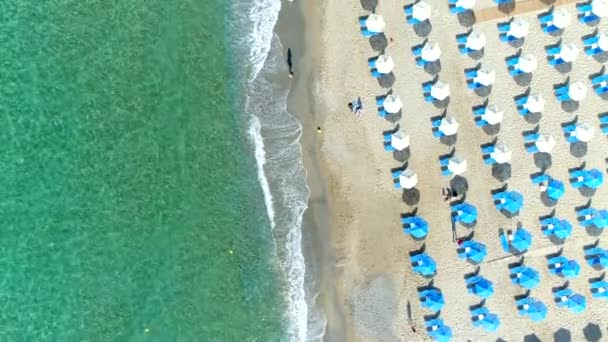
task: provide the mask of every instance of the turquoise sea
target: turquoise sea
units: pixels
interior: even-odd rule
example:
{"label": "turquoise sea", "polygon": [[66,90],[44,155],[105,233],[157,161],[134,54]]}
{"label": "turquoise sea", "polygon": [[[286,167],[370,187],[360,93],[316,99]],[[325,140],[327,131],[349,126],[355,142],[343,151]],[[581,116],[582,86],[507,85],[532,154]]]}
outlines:
{"label": "turquoise sea", "polygon": [[290,287],[273,232],[254,153],[250,123],[241,94],[245,83],[239,81],[239,64],[227,41],[240,32],[233,20],[228,0],[85,0],[5,0],[0,3],[0,299],[0,341],[287,341],[289,303],[282,294]]}

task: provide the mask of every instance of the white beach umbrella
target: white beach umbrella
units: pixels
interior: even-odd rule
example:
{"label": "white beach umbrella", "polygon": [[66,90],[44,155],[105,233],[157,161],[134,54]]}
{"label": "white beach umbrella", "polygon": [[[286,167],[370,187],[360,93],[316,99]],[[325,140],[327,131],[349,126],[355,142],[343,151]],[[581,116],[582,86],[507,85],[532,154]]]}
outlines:
{"label": "white beach umbrella", "polygon": [[553,11],[553,17],[552,24],[556,27],[560,29],[564,29],[565,28],[571,24],[571,14],[567,10],[563,8],[560,8]]}
{"label": "white beach umbrella", "polygon": [[559,57],[564,61],[568,63],[571,62],[575,61],[578,57],[579,51],[580,51],[578,47],[573,43],[568,43],[570,44],[566,44],[562,45],[559,53]]}
{"label": "white beach umbrella", "polygon": [[447,169],[453,173],[457,175],[459,175],[465,172],[467,168],[467,161],[463,158],[459,156],[455,156],[451,158],[450,158],[448,162]]}
{"label": "white beach umbrella", "polygon": [[608,16],[608,1],[606,0],[593,0],[591,4],[592,8],[591,10],[593,14],[597,15],[599,17],[603,17]]}
{"label": "white beach umbrella", "polygon": [[486,42],[486,38],[484,33],[480,31],[472,31],[468,36],[466,40],[465,47],[470,49],[473,50],[479,51],[480,50],[485,46]]}
{"label": "white beach umbrella", "polygon": [[393,60],[392,57],[383,54],[378,57],[375,63],[375,66],[378,72],[383,73],[381,74],[386,74],[390,73],[393,69],[395,65]]}
{"label": "white beach umbrella", "polygon": [[431,88],[430,95],[434,98],[440,101],[444,100],[446,98],[450,95],[450,88],[448,84],[441,81],[437,81]]}
{"label": "white beach umbrella", "polygon": [[454,117],[450,116],[442,119],[438,128],[438,130],[444,134],[444,135],[448,136],[456,134],[459,126],[459,124]]}
{"label": "white beach umbrella", "polygon": [[374,14],[370,14],[366,20],[365,23],[366,28],[371,32],[383,32],[383,31],[385,27],[385,23],[381,15]]}
{"label": "white beach umbrella", "polygon": [[520,17],[516,17],[510,24],[510,28],[508,32],[507,31],[507,35],[512,36],[519,39],[524,37],[528,35],[529,31],[529,22],[524,19]]}
{"label": "white beach umbrella", "polygon": [[536,70],[538,63],[536,56],[529,54],[527,54],[520,57],[518,62],[515,67],[525,73],[530,73]]}
{"label": "white beach umbrella", "polygon": [[472,9],[474,8],[476,4],[476,0],[458,0],[455,4],[456,7],[460,7],[466,9]]}
{"label": "white beach umbrella", "polygon": [[417,174],[413,171],[409,169],[405,169],[399,176],[399,182],[402,188],[409,189],[414,188],[416,185],[418,180],[417,178]]}
{"label": "white beach umbrella", "polygon": [[538,149],[539,152],[550,153],[555,146],[556,145],[556,141],[555,140],[551,135],[547,134],[541,134],[536,141],[535,144]]}
{"label": "white beach umbrella", "polygon": [[584,99],[586,97],[587,93],[587,88],[581,81],[577,81],[569,86],[568,91],[568,96],[574,101],[580,101]]}
{"label": "white beach umbrella", "polygon": [[594,126],[592,125],[587,122],[580,122],[582,123],[577,123],[576,126],[574,133],[577,139],[583,142],[588,142],[594,138],[595,132]]}
{"label": "white beach umbrella", "polygon": [[488,86],[495,82],[496,78],[496,74],[494,70],[488,67],[484,66],[482,66],[477,72],[477,76],[472,80],[476,83],[477,83],[481,84],[485,86]]}
{"label": "white beach umbrella", "polygon": [[421,51],[421,57],[424,61],[431,62],[438,60],[441,55],[441,50],[438,44],[437,43],[433,43],[427,42],[423,47]]}
{"label": "white beach umbrella", "polygon": [[529,96],[526,102],[523,106],[526,109],[530,112],[534,113],[538,113],[542,111],[544,107],[546,101],[545,100],[540,93],[536,93]]}
{"label": "white beach umbrella", "polygon": [[412,17],[420,21],[424,21],[430,18],[431,14],[431,5],[424,1],[420,1],[420,2],[414,4],[412,10]]}
{"label": "white beach umbrella", "polygon": [[608,35],[604,33],[599,33],[597,37],[598,37],[598,41],[591,46],[592,48],[596,48],[598,47],[603,51],[608,51]]}
{"label": "white beach umbrella", "polygon": [[489,104],[491,105],[486,106],[485,112],[481,116],[481,118],[491,125],[495,125],[501,122],[503,118],[504,114],[504,113],[499,107],[494,104]]}
{"label": "white beach umbrella", "polygon": [[402,107],[402,102],[400,99],[399,95],[392,94],[387,96],[386,97],[382,105],[386,111],[386,112],[391,113],[398,113],[399,111]]}
{"label": "white beach umbrella", "polygon": [[510,162],[510,161],[512,157],[512,150],[507,147],[504,143],[500,142],[495,145],[494,150],[494,151],[490,153],[490,157],[496,161],[496,162],[501,164]]}
{"label": "white beach umbrella", "polygon": [[396,150],[401,151],[405,149],[409,146],[410,142],[410,137],[401,131],[392,134],[391,139],[391,146],[395,148]]}

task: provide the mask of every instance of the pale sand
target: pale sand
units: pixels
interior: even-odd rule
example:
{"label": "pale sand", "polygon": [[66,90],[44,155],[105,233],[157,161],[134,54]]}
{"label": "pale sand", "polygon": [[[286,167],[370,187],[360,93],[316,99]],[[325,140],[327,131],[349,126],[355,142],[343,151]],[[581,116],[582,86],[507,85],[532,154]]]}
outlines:
{"label": "pale sand", "polygon": [[[527,87],[518,85],[507,72],[504,59],[518,50],[499,41],[495,21],[491,20],[476,24],[474,28],[485,31],[488,41],[484,56],[480,61],[496,69],[498,78],[488,99],[505,111],[505,118],[497,136],[515,151],[508,187],[525,195],[525,206],[518,217],[509,219],[496,211],[491,201],[490,191],[504,185],[492,177],[491,168],[483,164],[479,145],[494,139],[475,126],[470,107],[485,101],[466,87],[462,69],[473,67],[479,62],[458,53],[454,35],[467,31],[448,10],[447,1],[433,1],[432,30],[429,40],[440,44],[442,51],[440,79],[450,84],[452,91],[448,112],[456,117],[460,123],[456,152],[468,160],[469,169],[464,175],[470,184],[466,200],[478,208],[480,215],[475,229],[475,239],[487,245],[489,253],[479,272],[494,282],[496,293],[486,301],[489,309],[499,315],[502,325],[496,333],[488,333],[471,325],[469,306],[480,303],[479,298],[467,293],[463,276],[476,268],[457,257],[450,229],[450,209],[441,199],[439,190],[449,184],[450,177],[442,177],[437,158],[451,149],[432,136],[430,118],[442,112],[422,99],[421,83],[434,78],[416,66],[410,48],[423,41],[406,22],[401,1],[382,1],[377,10],[387,21],[386,35],[395,39],[387,51],[396,61],[394,90],[406,103],[400,125],[411,137],[409,167],[418,172],[420,197],[417,212],[429,222],[431,231],[425,242],[427,251],[438,263],[438,271],[433,284],[442,290],[447,302],[440,315],[453,330],[455,341],[493,341],[501,338],[511,341],[521,341],[526,335],[535,334],[543,341],[553,340],[553,334],[561,328],[569,330],[573,341],[584,341],[583,328],[589,323],[598,323],[607,338],[608,302],[590,297],[587,280],[602,274],[587,265],[583,258],[582,246],[596,241],[576,222],[573,207],[585,204],[588,199],[568,185],[565,197],[553,208],[541,203],[539,189],[531,184],[529,175],[538,171],[532,155],[525,152],[521,133],[535,127],[516,112],[513,96],[526,92]],[[394,190],[389,169],[403,165],[382,149],[382,132],[395,126],[376,115],[374,97],[385,92],[369,74],[367,59],[375,55],[368,41],[360,35],[357,20],[359,16],[368,14],[357,1],[350,2],[327,0],[324,11],[320,70],[312,90],[321,102],[313,124],[304,127],[310,133],[317,124],[324,128],[317,142],[321,145],[321,159],[326,168],[332,213],[331,242],[336,259],[333,270],[338,297],[337,306],[344,306],[348,340],[377,341],[407,340],[415,341],[428,339],[423,327],[423,316],[431,313],[419,305],[416,288],[427,284],[428,280],[411,272],[407,253],[422,246],[402,233],[399,214],[413,211],[401,200],[401,191]],[[570,73],[562,74],[548,65],[545,59],[544,47],[560,39],[541,32],[536,17],[539,11],[524,14],[531,24],[531,31],[522,49],[539,57],[539,67],[532,77],[531,89],[542,93],[548,102],[539,124],[541,132],[552,132],[558,141],[549,174],[566,182],[568,168],[577,167],[585,160],[588,166],[605,170],[606,138],[600,134],[597,114],[608,110],[606,103],[591,90],[575,113],[594,124],[598,134],[589,144],[587,156],[580,158],[572,157],[559,125],[574,117],[563,111],[553,95],[553,85],[562,82],[569,76],[572,81],[583,81],[590,86],[588,76],[599,71],[602,65],[582,52]],[[519,221],[534,234],[532,250],[525,254],[526,263],[541,272],[541,286],[531,291],[531,295],[544,301],[549,308],[548,319],[540,324],[518,315],[513,297],[525,292],[509,281],[507,265],[519,259],[502,252],[498,236],[498,228],[513,229]],[[541,234],[538,217],[550,213],[554,208],[559,217],[568,219],[575,227],[573,235],[563,245],[565,256],[577,259],[582,267],[581,276],[570,281],[571,289],[587,297],[588,306],[586,312],[576,315],[553,304],[551,288],[565,283],[562,279],[548,273],[545,256],[560,249]],[[582,49],[581,37],[595,30],[576,21],[562,34],[563,42],[575,42]],[[365,106],[365,115],[360,120],[348,111],[346,102],[361,95]],[[600,208],[608,208],[608,185],[602,185],[593,198],[593,206]],[[408,301],[417,333],[413,334],[406,319]],[[468,235],[471,230],[458,225],[458,236]],[[575,14],[574,4],[563,6]],[[330,313],[328,328],[332,330],[333,320]]]}

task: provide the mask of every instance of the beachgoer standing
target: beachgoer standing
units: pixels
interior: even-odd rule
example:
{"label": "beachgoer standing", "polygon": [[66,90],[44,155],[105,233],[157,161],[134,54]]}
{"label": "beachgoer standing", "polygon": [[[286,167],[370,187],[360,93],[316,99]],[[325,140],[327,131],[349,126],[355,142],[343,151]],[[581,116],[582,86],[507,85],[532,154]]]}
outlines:
{"label": "beachgoer standing", "polygon": [[293,71],[292,52],[290,48],[289,49],[288,47],[287,54],[287,62],[289,69],[289,76],[290,78],[293,77],[294,72]]}

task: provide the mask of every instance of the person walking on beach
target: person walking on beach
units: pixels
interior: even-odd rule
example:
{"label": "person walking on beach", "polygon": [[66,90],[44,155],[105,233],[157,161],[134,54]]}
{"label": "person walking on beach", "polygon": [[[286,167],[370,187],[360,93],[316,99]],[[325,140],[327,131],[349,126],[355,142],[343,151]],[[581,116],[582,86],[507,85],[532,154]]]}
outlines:
{"label": "person walking on beach", "polygon": [[293,70],[292,53],[291,49],[289,47],[287,50],[287,62],[289,69],[289,77],[292,78],[294,73]]}

